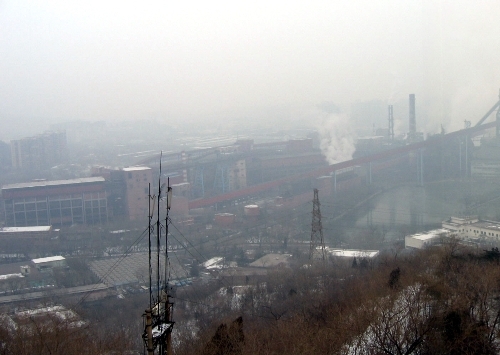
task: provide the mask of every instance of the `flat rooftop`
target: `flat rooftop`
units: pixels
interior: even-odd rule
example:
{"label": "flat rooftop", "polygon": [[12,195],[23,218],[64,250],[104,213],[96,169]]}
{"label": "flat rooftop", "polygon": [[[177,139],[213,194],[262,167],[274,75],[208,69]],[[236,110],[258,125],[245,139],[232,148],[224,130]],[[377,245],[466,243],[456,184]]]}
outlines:
{"label": "flat rooftop", "polygon": [[271,267],[275,267],[281,264],[285,264],[287,265],[291,256],[291,254],[267,254],[260,258],[249,264],[249,266],[254,267],[264,267],[262,268]]}
{"label": "flat rooftop", "polygon": [[35,259],[32,260],[33,263],[38,264],[43,263],[57,261],[61,261],[66,259],[62,256],[50,256],[52,257],[47,257]]}
{"label": "flat rooftop", "polygon": [[202,266],[208,269],[221,268],[222,268],[222,266],[221,262],[223,261],[223,257],[214,257],[202,263]]}
{"label": "flat rooftop", "polygon": [[277,154],[267,155],[259,158],[263,161],[280,159],[295,158],[316,157],[322,157],[321,151],[317,150],[310,150],[312,151],[302,152],[285,152],[282,154]]}
{"label": "flat rooftop", "polygon": [[123,171],[127,172],[138,171],[142,171],[151,170],[151,168],[143,166],[134,166],[136,167],[131,167],[123,168]]}
{"label": "flat rooftop", "polygon": [[25,278],[23,277],[25,276],[20,273],[15,273],[13,274],[8,274],[0,275],[0,281],[9,280],[9,279],[18,278]]}
{"label": "flat rooftop", "polygon": [[446,229],[442,228],[443,229],[437,229],[425,232],[412,235],[408,236],[415,239],[420,240],[426,240],[438,237],[443,234],[448,234],[450,230]]}
{"label": "flat rooftop", "polygon": [[2,186],[2,190],[17,189],[29,188],[44,187],[52,186],[69,185],[83,184],[90,183],[104,182],[106,180],[102,177],[90,177],[88,178],[83,178],[63,180],[41,181],[35,181],[24,183],[10,184]]}
{"label": "flat rooftop", "polygon": [[378,255],[380,251],[376,250],[365,250],[343,249],[326,249],[327,252],[333,256],[342,257],[355,257],[368,258],[372,258]]}
{"label": "flat rooftop", "polygon": [[20,233],[39,232],[47,232],[51,231],[51,226],[30,226],[28,227],[6,227],[0,228],[0,233]]}
{"label": "flat rooftop", "polygon": [[500,224],[499,222],[487,221],[481,221],[471,224],[470,226],[487,229],[490,230],[498,232],[500,231]]}
{"label": "flat rooftop", "polygon": [[[120,256],[116,256],[99,259],[95,259],[89,263],[90,268],[107,286],[115,286],[124,285],[132,283],[146,284],[148,279],[149,262],[148,253],[140,253],[130,254],[124,257]],[[171,274],[172,279],[182,279],[188,276],[188,273],[182,265],[175,260],[170,260],[169,271]],[[154,257],[151,266],[154,271],[157,267],[157,261]],[[164,257],[160,258],[160,270],[164,270]]]}

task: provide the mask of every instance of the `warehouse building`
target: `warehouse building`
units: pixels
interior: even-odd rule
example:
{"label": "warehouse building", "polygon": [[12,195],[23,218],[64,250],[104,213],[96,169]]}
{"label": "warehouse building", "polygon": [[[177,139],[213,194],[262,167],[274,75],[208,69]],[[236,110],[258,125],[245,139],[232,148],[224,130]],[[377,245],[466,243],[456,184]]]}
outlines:
{"label": "warehouse building", "polygon": [[4,207],[6,225],[14,227],[37,226],[57,226],[77,224],[92,224],[106,222],[108,218],[107,201],[107,194],[105,188],[105,179],[100,177],[65,180],[49,181],[38,181],[7,185],[3,186],[1,190]]}

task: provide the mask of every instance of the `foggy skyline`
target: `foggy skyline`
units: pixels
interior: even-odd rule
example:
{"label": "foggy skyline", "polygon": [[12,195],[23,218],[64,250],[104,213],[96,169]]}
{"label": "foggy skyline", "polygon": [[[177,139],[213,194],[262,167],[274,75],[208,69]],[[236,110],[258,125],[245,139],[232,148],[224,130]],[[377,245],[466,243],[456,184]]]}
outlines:
{"label": "foggy skyline", "polygon": [[[323,102],[333,102],[348,114],[352,103],[377,99],[392,104],[406,101],[410,92],[417,96],[417,126],[419,130],[438,132],[442,123],[448,131],[462,128],[464,118],[475,122],[496,102],[500,80],[498,61],[500,28],[496,15],[500,9],[500,3],[493,1],[408,1],[353,1],[298,3],[270,2],[245,3],[147,2],[88,1],[79,5],[64,1],[0,1],[0,50],[2,54],[0,89],[0,117],[4,123],[28,128],[35,119],[38,124],[77,120],[157,119],[162,122],[198,122],[248,117],[265,120],[303,120],[323,122],[316,106]],[[3,132],[0,139],[11,139]],[[407,116],[395,118],[407,122]]]}

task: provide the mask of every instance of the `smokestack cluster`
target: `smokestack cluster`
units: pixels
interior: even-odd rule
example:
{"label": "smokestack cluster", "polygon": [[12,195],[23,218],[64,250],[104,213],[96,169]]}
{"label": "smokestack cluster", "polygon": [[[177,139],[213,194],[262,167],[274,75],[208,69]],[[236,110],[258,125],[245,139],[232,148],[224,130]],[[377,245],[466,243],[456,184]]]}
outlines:
{"label": "smokestack cluster", "polygon": [[416,125],[415,104],[415,94],[410,94],[409,97],[409,136],[408,138],[413,141],[416,137]]}

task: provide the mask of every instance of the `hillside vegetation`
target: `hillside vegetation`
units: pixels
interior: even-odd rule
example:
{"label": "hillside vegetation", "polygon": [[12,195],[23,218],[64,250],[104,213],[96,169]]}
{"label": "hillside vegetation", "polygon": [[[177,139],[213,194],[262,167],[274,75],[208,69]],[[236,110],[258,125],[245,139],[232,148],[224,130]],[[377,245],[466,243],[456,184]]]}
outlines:
{"label": "hillside vegetation", "polygon": [[356,262],[349,266],[331,263],[307,269],[284,269],[271,274],[264,286],[267,292],[260,292],[261,286],[250,289],[242,296],[241,325],[229,316],[219,326],[215,334],[213,328],[199,338],[191,339],[177,350],[177,354],[201,354],[205,355],[226,354],[453,354],[496,354],[500,348],[500,254],[497,249],[487,251],[471,250],[453,241],[444,246],[403,256],[391,255],[381,256],[374,265]]}
{"label": "hillside vegetation", "polygon": [[[497,249],[485,250],[469,249],[453,241],[443,246],[414,253],[387,253],[370,262],[362,260],[343,262],[331,260],[304,268],[304,261],[296,260],[294,266],[281,268],[270,273],[264,281],[243,286],[208,287],[205,291],[206,300],[192,305],[177,298],[174,313],[176,318],[174,351],[175,355],[318,354],[497,354],[500,348],[500,253]],[[85,326],[76,328],[63,320],[52,317],[26,319],[25,323],[17,328],[6,322],[0,324],[0,354],[142,354],[136,314],[130,309],[127,313],[131,321],[114,322],[115,326],[102,327],[89,321]]]}

